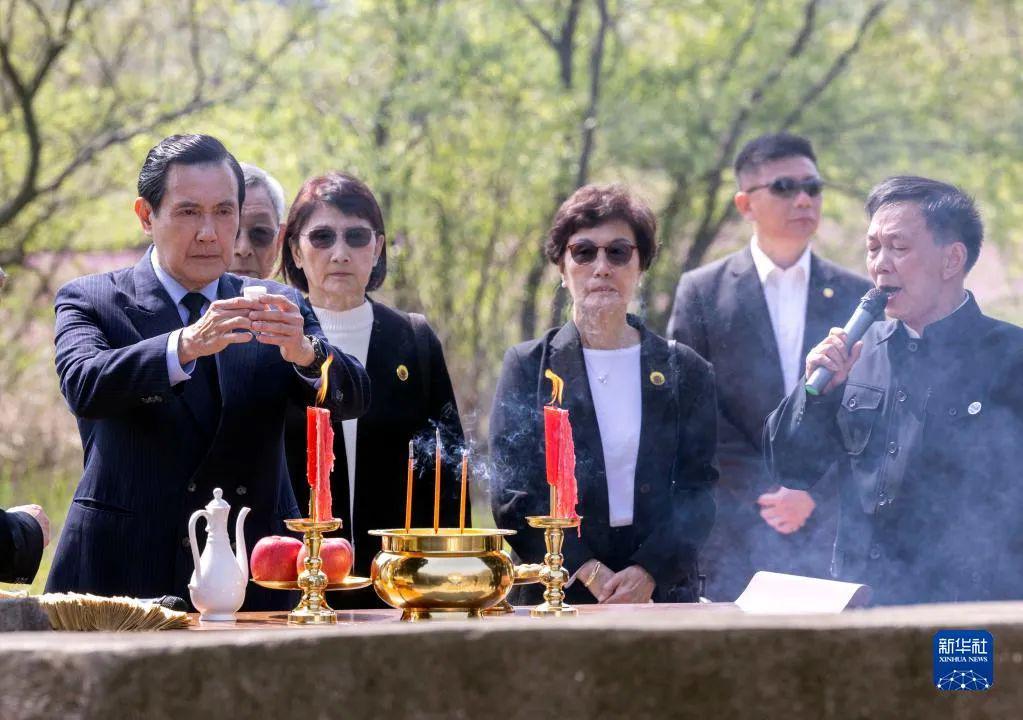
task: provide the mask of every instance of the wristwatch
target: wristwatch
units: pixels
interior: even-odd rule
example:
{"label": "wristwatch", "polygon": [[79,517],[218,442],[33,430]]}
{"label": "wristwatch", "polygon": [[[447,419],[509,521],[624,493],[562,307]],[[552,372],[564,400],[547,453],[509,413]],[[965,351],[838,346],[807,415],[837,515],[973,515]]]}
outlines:
{"label": "wristwatch", "polygon": [[304,336],[309,340],[314,352],[314,358],[311,364],[303,367],[295,364],[296,371],[303,376],[312,379],[319,377],[321,368],[328,356],[328,352],[324,344],[319,337],[311,335]]}

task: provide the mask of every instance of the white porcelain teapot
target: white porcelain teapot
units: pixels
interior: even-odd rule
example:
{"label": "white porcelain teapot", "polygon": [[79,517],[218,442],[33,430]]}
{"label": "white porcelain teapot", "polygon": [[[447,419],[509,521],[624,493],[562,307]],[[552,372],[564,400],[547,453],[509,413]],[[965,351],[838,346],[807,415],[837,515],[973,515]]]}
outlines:
{"label": "white porcelain teapot", "polygon": [[[243,507],[238,514],[235,529],[237,556],[231,547],[227,527],[230,505],[222,499],[223,491],[217,487],[214,491],[214,499],[204,509],[194,512],[188,521],[188,533],[195,568],[188,586],[193,605],[201,612],[201,621],[234,621],[234,615],[243,604],[248,576],[248,561],[243,528],[244,521],[250,511],[250,507]],[[200,517],[205,517],[207,522],[207,537],[204,549],[200,558],[196,537],[196,524]]]}

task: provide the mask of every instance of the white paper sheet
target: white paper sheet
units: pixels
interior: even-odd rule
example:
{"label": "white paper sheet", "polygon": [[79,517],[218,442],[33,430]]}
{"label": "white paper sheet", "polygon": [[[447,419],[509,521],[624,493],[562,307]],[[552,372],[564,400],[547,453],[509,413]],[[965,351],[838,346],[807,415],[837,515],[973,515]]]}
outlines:
{"label": "white paper sheet", "polygon": [[869,586],[846,582],[761,571],[755,574],[747,587],[736,601],[738,607],[748,613],[837,613],[851,607],[862,607],[869,602],[871,591]]}

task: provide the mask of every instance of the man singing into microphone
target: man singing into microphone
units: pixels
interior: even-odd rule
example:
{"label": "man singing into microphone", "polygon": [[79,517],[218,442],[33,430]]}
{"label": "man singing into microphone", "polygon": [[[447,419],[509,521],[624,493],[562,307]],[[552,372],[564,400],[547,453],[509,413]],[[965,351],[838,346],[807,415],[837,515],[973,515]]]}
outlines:
{"label": "man singing into microphone", "polygon": [[979,255],[984,230],[974,202],[955,186],[922,177],[891,177],[872,190],[866,207],[870,221],[866,242],[868,272],[876,285],[888,291],[887,321],[876,323],[850,348],[843,330],[836,328],[809,352],[804,369],[808,379],[818,366],[835,373],[821,395],[814,397],[800,384],[768,418],[765,454],[772,476],[786,487],[809,487],[836,464],[841,488],[841,517],[832,570],[835,578],[871,584],[876,604],[986,600],[1023,597],[1023,505],[1019,470],[1023,463],[1023,329],[985,316],[963,284]]}

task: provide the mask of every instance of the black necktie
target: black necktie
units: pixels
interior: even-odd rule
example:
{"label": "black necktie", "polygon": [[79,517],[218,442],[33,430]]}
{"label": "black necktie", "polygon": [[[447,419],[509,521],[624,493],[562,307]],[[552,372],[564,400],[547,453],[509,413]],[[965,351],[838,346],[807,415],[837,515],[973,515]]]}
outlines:
{"label": "black necktie", "polygon": [[[208,394],[206,398],[198,399],[203,405],[208,401],[212,417],[205,418],[208,432],[212,434],[219,420],[220,396],[216,361],[214,355],[207,355],[197,359],[195,369],[192,374],[192,378],[186,384],[185,391],[205,390]],[[182,298],[181,303],[189,312],[186,325],[191,325],[197,322],[202,316],[202,308],[208,301],[201,293],[189,292]]]}
{"label": "black necktie", "polygon": [[186,325],[191,325],[198,321],[202,315],[202,308],[207,302],[206,297],[200,293],[194,292],[189,292],[182,298],[181,303],[188,311],[189,313]]}

